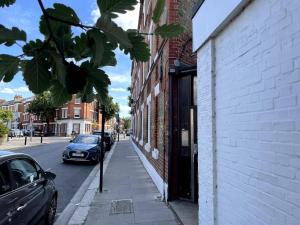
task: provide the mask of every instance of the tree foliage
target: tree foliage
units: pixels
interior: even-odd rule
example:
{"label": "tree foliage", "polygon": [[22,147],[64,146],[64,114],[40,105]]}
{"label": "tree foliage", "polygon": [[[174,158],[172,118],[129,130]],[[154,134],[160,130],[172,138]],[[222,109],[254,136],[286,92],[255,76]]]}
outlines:
{"label": "tree foliage", "polygon": [[122,118],[122,119],[124,123],[124,129],[126,130],[130,128],[130,124],[131,120],[129,117],[124,117],[126,118]]}
{"label": "tree foliage", "polygon": [[13,119],[13,114],[12,112],[8,110],[0,109],[0,123],[6,123]]}
{"label": "tree foliage", "polygon": [[13,119],[13,113],[11,111],[7,110],[0,109],[0,137],[2,137],[7,134],[8,134],[9,130],[7,127],[7,123]]}
{"label": "tree foliage", "polygon": [[119,113],[120,110],[119,105],[118,103],[114,103],[113,100],[114,99],[110,96],[109,96],[104,103],[105,109],[106,120],[109,120],[116,116],[115,115]]}
{"label": "tree foliage", "polygon": [[54,118],[56,107],[53,103],[51,93],[49,92],[44,92],[40,94],[35,96],[35,97],[30,103],[27,109],[27,112],[40,117],[42,121],[47,123],[47,131],[49,128],[49,124],[52,118],[53,119]]}
{"label": "tree foliage", "polygon": [[[20,71],[23,73],[23,77],[30,90],[35,94],[41,94],[46,91],[51,91],[55,105],[59,105],[70,100],[72,94],[77,94],[81,96],[84,102],[90,102],[94,100],[96,95],[99,98],[107,98],[109,81],[108,76],[101,68],[107,66],[115,66],[117,62],[114,51],[118,48],[122,50],[125,54],[129,54],[131,59],[142,62],[148,61],[150,56],[150,51],[148,46],[144,41],[144,35],[135,30],[124,30],[113,21],[113,19],[135,8],[138,3],[138,0],[97,0],[101,15],[94,26],[87,25],[83,25],[80,19],[76,13],[72,8],[60,3],[54,3],[53,7],[47,8],[44,7],[42,0],[37,0],[43,14],[40,19],[39,26],[40,33],[44,36],[43,40],[38,39],[27,41],[26,33],[21,29],[14,27],[10,29],[0,23],[0,43],[9,46],[16,44],[21,45],[23,43],[21,55],[15,56],[4,54],[0,54],[0,81],[10,82],[16,73]],[[177,36],[183,31],[182,27],[176,24],[169,24],[159,25],[160,18],[164,10],[165,0],[158,0],[153,16],[153,21],[158,25],[153,35],[158,35],[164,38],[169,38]],[[7,7],[14,4],[15,0],[0,0],[0,7]],[[72,32],[72,27],[82,28],[82,32],[76,35]]]}

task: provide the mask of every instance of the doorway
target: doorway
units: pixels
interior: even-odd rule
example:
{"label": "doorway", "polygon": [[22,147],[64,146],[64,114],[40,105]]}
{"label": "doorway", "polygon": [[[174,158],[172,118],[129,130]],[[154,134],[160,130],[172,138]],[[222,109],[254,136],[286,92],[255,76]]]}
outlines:
{"label": "doorway", "polygon": [[170,199],[173,200],[179,199],[197,203],[198,199],[198,172],[197,149],[197,100],[196,69],[194,70],[183,70],[176,74],[174,74],[171,80],[172,92],[172,135],[170,157],[171,164],[170,171],[171,184],[170,189]]}

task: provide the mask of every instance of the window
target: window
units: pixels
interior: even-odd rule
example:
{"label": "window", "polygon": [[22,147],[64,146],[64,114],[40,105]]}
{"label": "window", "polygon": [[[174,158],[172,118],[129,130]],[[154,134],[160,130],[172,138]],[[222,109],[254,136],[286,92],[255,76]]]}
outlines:
{"label": "window", "polygon": [[68,116],[68,109],[67,108],[63,108],[62,111],[62,118],[67,118]]}
{"label": "window", "polygon": [[80,124],[79,123],[75,123],[74,125],[73,123],[73,131],[77,134],[81,133],[80,132]]}
{"label": "window", "polygon": [[40,179],[41,173],[39,169],[39,171],[35,168],[34,163],[26,159],[15,159],[10,162],[10,167],[16,186],[16,188],[19,188],[23,186],[31,183],[39,179]]}
{"label": "window", "polygon": [[80,118],[80,113],[81,109],[79,108],[74,108],[74,118]]}
{"label": "window", "polygon": [[11,191],[11,184],[9,179],[9,175],[7,165],[8,164],[4,163],[0,165],[0,196],[10,191]]}
{"label": "window", "polygon": [[81,98],[76,98],[75,100],[75,104],[80,104],[81,102]]}

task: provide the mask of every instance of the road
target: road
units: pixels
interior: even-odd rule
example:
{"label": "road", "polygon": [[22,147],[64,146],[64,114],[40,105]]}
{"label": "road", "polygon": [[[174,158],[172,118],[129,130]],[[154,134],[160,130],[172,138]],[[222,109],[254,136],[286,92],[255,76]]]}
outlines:
{"label": "road", "polygon": [[94,165],[88,164],[77,163],[67,164],[63,164],[62,161],[61,155],[66,146],[67,146],[68,142],[63,142],[59,143],[56,143],[26,148],[15,150],[13,152],[20,152],[28,154],[34,158],[41,165],[44,170],[51,169],[50,171],[55,173],[57,176],[55,180],[56,188],[57,186],[59,196],[58,200],[58,204],[57,213],[62,212],[80,186],[94,167]]}

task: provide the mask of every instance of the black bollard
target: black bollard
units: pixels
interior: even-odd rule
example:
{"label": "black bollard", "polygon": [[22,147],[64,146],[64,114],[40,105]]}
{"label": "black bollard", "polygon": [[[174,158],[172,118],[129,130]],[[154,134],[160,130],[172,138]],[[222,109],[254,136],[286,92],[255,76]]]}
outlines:
{"label": "black bollard", "polygon": [[41,138],[40,141],[40,143],[43,143],[43,136],[39,137]]}
{"label": "black bollard", "polygon": [[24,144],[26,147],[27,143],[27,136],[25,136],[25,140]]}

